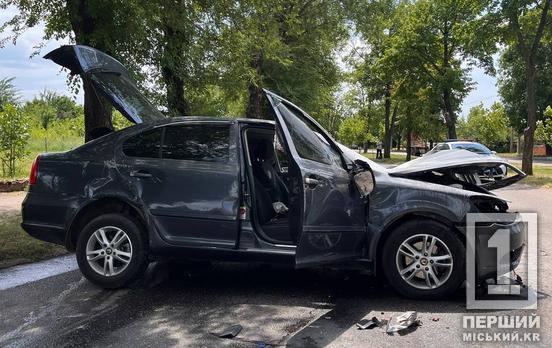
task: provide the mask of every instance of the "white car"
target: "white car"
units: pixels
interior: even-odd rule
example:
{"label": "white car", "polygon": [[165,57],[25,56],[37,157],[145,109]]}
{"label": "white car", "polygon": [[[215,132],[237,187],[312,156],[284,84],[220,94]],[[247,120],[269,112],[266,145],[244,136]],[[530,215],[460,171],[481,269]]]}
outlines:
{"label": "white car", "polygon": [[[482,156],[487,156],[495,158],[500,158],[495,151],[492,151],[484,145],[478,142],[462,140],[449,140],[438,144],[435,147],[423,156],[430,156],[442,151],[453,150],[466,150]],[[479,174],[481,180],[484,181],[501,180],[505,178],[507,174],[507,170],[506,166],[502,165],[501,166],[483,169]]]}

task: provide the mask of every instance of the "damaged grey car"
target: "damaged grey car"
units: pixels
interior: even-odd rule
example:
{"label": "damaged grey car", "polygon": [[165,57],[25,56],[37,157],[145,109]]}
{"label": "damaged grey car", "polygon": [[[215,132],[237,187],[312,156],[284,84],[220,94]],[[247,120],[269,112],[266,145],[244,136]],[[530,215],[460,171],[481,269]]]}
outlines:
{"label": "damaged grey car", "polygon": [[[465,226],[467,213],[507,212],[508,204],[489,191],[516,182],[526,175],[501,159],[481,156],[464,150],[450,151],[418,159],[388,170],[338,143],[312,118],[299,107],[270,91],[265,91],[275,121],[210,117],[165,117],[140,93],[127,70],[115,59],[93,48],[77,45],[60,47],[45,56],[89,82],[135,125],[103,136],[68,152],[40,154],[36,159],[31,170],[29,190],[22,206],[22,226],[31,236],[62,245],[75,253],[82,273],[92,282],[106,288],[122,287],[140,277],[150,261],[167,258],[273,262],[283,262],[299,268],[311,267],[360,268],[375,274],[383,274],[396,291],[405,296],[430,299],[442,297],[456,291],[465,279]],[[525,243],[525,226],[514,217],[510,223],[477,225],[477,240],[480,245],[499,229],[510,231],[511,267],[516,268]],[[496,276],[495,257],[484,248],[477,249],[477,276],[480,281]],[[507,165],[510,176],[500,180],[482,182],[478,173],[481,169]]]}

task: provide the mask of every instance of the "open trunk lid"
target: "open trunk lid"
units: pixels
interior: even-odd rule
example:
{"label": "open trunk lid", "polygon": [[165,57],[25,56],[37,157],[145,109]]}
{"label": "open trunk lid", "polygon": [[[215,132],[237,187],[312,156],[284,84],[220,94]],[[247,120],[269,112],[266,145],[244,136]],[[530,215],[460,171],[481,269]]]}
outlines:
{"label": "open trunk lid", "polygon": [[49,59],[75,73],[80,75],[82,79],[90,82],[96,90],[102,93],[113,105],[120,112],[131,122],[136,123],[151,122],[165,118],[163,114],[152,105],[138,89],[135,82],[125,67],[118,61],[112,57],[100,51],[90,47],[82,45],[65,45],[50,52],[43,57]]}

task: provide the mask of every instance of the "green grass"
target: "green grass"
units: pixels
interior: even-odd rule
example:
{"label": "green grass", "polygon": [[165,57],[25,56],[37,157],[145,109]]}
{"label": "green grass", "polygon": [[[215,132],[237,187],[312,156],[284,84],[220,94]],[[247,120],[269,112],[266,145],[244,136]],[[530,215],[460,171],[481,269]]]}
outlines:
{"label": "green grass", "polygon": [[56,137],[56,134],[50,134],[48,141],[48,151],[46,151],[45,142],[44,138],[31,137],[27,146],[27,155],[17,161],[16,174],[14,177],[4,176],[0,169],[0,179],[20,179],[28,177],[32,162],[38,154],[46,152],[60,152],[69,150],[83,144],[83,137],[62,135]]}
{"label": "green grass", "polygon": [[535,165],[533,168],[533,175],[525,178],[520,182],[526,184],[536,186],[552,189],[552,166],[541,166]]}
{"label": "green grass", "polygon": [[369,159],[381,164],[400,164],[406,161],[406,154],[391,153],[391,158],[376,159],[376,153],[363,153],[361,154]]}
{"label": "green grass", "polygon": [[2,213],[0,216],[0,269],[18,264],[38,261],[67,253],[66,249],[62,246],[40,241],[28,235],[20,226],[21,216],[17,213]]}

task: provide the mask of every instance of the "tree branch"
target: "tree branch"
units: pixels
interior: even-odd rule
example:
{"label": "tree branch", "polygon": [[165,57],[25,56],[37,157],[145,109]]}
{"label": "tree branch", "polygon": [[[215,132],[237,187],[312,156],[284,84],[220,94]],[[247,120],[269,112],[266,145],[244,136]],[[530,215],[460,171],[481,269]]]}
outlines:
{"label": "tree branch", "polygon": [[540,21],[537,30],[531,49],[531,57],[534,57],[538,48],[539,45],[544,32],[544,29],[546,25],[548,12],[551,4],[552,0],[545,0],[543,9],[541,15]]}

